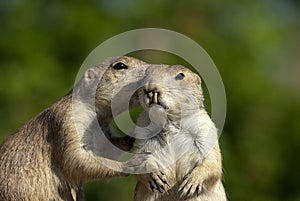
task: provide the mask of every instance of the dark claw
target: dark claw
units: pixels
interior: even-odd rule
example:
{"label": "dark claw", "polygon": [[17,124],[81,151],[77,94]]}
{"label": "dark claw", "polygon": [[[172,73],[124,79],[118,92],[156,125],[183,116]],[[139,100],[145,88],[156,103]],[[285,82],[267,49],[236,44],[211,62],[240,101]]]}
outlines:
{"label": "dark claw", "polygon": [[[167,180],[163,178],[158,175],[158,176],[162,182],[168,186],[169,188],[170,186],[167,181]],[[164,173],[161,174],[164,175]]]}
{"label": "dark claw", "polygon": [[186,185],[185,183],[185,185],[181,187],[178,191],[178,192],[182,192],[184,188]]}
{"label": "dark claw", "polygon": [[154,191],[154,189],[155,189],[151,182],[149,182],[150,187],[151,191],[155,192]]}
{"label": "dark claw", "polygon": [[187,198],[189,196],[191,188],[192,188],[192,184],[186,194]]}
{"label": "dark claw", "polygon": [[154,180],[152,180],[155,185],[155,186],[159,188],[159,184]]}
{"label": "dark claw", "polygon": [[158,189],[159,192],[162,193],[164,192],[164,189],[161,185]]}
{"label": "dark claw", "polygon": [[160,185],[159,185],[156,183],[158,191],[161,193],[165,192],[165,190],[164,186]]}
{"label": "dark claw", "polygon": [[199,184],[196,189],[197,197],[200,195],[200,191]]}
{"label": "dark claw", "polygon": [[180,188],[178,192],[180,192],[181,193],[183,189],[183,188],[184,187]]}

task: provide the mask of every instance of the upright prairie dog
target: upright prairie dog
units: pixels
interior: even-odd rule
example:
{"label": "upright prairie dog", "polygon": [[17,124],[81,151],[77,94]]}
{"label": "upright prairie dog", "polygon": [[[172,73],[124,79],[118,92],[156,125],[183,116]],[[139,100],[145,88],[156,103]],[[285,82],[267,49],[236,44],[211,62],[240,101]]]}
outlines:
{"label": "upright prairie dog", "polygon": [[189,70],[181,66],[170,66],[162,65],[150,67],[146,70],[146,74],[151,74],[150,79],[145,82],[144,88],[140,90],[139,95],[141,104],[145,110],[140,116],[137,123],[138,127],[133,131],[136,138],[133,149],[135,153],[151,153],[154,157],[148,161],[147,166],[137,176],[137,182],[134,201],[177,201],[181,200],[198,201],[226,201],[226,194],[221,180],[222,176],[222,172],[221,155],[218,140],[217,130],[204,108],[200,77]]}
{"label": "upright prairie dog", "polygon": [[[110,138],[109,125],[113,117],[111,109],[111,101],[113,98],[113,91],[117,92],[124,88],[127,90],[135,86],[144,77],[146,68],[150,65],[142,61],[128,57],[118,57],[108,59],[97,66],[87,70],[82,78],[72,91],[56,103],[31,120],[7,139],[0,148],[0,201],[60,201],[83,200],[83,194],[82,187],[84,182],[88,180],[106,178],[124,175],[123,171],[125,166],[129,164],[135,166],[131,162],[123,163],[103,157],[101,153],[104,151],[113,151],[111,150],[102,150],[104,146],[106,138],[102,135],[93,129],[99,125],[106,136]],[[129,137],[119,141],[114,138],[111,140],[122,147],[129,149],[132,142]],[[135,107],[138,103],[138,97],[133,95],[130,102],[131,107]],[[119,112],[122,112],[119,107]]]}

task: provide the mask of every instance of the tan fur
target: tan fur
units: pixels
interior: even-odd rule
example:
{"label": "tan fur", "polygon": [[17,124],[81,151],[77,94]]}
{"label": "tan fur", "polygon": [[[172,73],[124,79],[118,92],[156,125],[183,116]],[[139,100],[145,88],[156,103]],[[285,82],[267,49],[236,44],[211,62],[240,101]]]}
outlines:
{"label": "tan fur", "polygon": [[[177,201],[181,200],[198,201],[226,201],[225,191],[221,181],[222,173],[222,166],[220,149],[218,143],[218,139],[217,130],[204,108],[203,103],[203,98],[200,78],[189,70],[180,66],[162,66],[151,67],[146,70],[146,73],[151,75],[145,85],[144,89],[139,92],[141,104],[146,110],[140,116],[137,124],[142,127],[150,124],[151,117],[158,124],[163,121],[164,111],[167,118],[162,130],[156,135],[150,138],[142,139],[138,137],[144,137],[154,132],[155,126],[144,128],[136,128],[134,132],[137,138],[134,144],[134,153],[151,153],[153,157],[149,159],[147,165],[141,170],[141,174],[137,175],[137,182],[134,201]],[[147,95],[151,91],[156,91],[158,95],[158,103],[159,107],[155,104],[151,106],[151,96]],[[152,117],[150,110],[155,111]],[[154,171],[148,174],[146,171]],[[184,78],[180,73],[184,74]]]}
{"label": "tan fur", "polygon": [[[112,117],[110,105],[114,90],[118,90],[127,85],[134,84],[143,78],[147,64],[137,59],[126,57],[110,58],[98,66],[87,70],[83,78],[70,93],[34,118],[8,138],[2,145],[0,149],[0,201],[36,201],[83,200],[82,184],[88,180],[106,178],[124,175],[123,170],[125,164],[105,158],[100,155],[102,146],[101,145],[103,137],[98,133],[93,133],[93,127],[99,123],[106,136],[111,139],[109,127]],[[112,69],[112,65],[117,62],[121,62],[127,65],[129,69],[119,70]],[[126,150],[131,146],[114,138],[112,140],[115,144],[124,145]],[[138,98],[134,95],[130,104],[135,107]],[[95,113],[93,109],[93,101],[95,101],[96,109]],[[90,93],[96,89],[95,97]]]}

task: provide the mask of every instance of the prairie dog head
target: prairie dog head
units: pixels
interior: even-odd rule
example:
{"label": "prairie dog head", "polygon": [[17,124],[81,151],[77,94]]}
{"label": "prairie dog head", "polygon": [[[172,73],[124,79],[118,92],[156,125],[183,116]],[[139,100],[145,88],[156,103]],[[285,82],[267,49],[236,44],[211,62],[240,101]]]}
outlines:
{"label": "prairie dog head", "polygon": [[[127,104],[130,100],[130,105],[135,105],[138,103],[138,99],[134,92],[138,89],[140,81],[143,79],[147,65],[147,63],[137,59],[130,57],[123,56],[121,57],[114,58],[103,64],[108,66],[108,67],[101,79],[98,85],[96,93],[96,104],[100,104],[101,106],[109,104],[112,100],[116,100],[122,104],[120,101],[128,101],[122,103]],[[129,97],[134,96],[131,98]]]}
{"label": "prairie dog head", "polygon": [[203,107],[203,98],[201,86],[201,80],[199,76],[188,69],[182,66],[177,65],[173,66],[163,65],[154,65],[146,69],[147,78],[144,86],[139,92],[139,97],[141,104],[147,112],[151,106],[155,105],[159,105],[164,108],[167,114],[172,116],[185,115],[189,115],[194,113]]}
{"label": "prairie dog head", "polygon": [[75,88],[75,94],[77,94],[81,101],[88,105],[94,106],[97,112],[97,113],[101,113],[105,116],[110,115],[112,103],[113,100],[117,101],[116,106],[122,105],[122,108],[116,108],[117,113],[122,112],[129,104],[131,107],[139,105],[137,94],[135,92],[139,86],[139,82],[144,78],[146,69],[148,64],[142,61],[135,58],[125,56],[121,56],[107,59],[98,65],[87,70],[86,71],[82,79]]}
{"label": "prairie dog head", "polygon": [[131,57],[121,56],[120,57],[108,58],[97,66],[87,69],[79,83],[75,86],[72,95],[72,119],[77,131],[81,137],[85,148],[92,151],[98,155],[110,157],[119,156],[120,151],[110,144],[107,138],[110,138],[112,134],[110,127],[113,118],[121,113],[139,105],[138,97],[136,92],[140,86],[140,82],[144,79],[145,71],[148,66],[148,64],[140,60]]}

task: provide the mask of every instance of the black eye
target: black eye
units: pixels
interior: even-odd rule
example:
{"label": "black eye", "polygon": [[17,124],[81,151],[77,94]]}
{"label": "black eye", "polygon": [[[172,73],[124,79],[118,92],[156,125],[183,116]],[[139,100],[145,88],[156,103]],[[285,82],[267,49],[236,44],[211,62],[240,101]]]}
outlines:
{"label": "black eye", "polygon": [[123,63],[119,62],[120,63],[115,63],[117,64],[113,65],[113,69],[119,70],[122,69],[128,69],[128,66]]}
{"label": "black eye", "polygon": [[179,73],[175,78],[175,80],[183,80],[185,76],[183,73]]}

